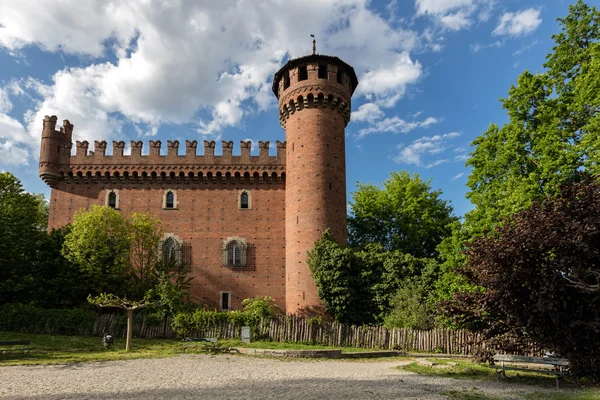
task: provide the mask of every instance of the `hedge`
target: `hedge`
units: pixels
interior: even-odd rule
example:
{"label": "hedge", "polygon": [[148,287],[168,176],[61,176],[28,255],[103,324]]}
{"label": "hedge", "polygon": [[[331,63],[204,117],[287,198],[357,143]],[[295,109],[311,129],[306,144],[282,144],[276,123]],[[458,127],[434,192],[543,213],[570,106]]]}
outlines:
{"label": "hedge", "polygon": [[0,306],[0,330],[5,331],[11,331],[27,333],[47,334],[82,335],[91,334],[96,317],[96,312],[86,309],[44,309],[24,304],[17,303],[9,304],[11,303]]}

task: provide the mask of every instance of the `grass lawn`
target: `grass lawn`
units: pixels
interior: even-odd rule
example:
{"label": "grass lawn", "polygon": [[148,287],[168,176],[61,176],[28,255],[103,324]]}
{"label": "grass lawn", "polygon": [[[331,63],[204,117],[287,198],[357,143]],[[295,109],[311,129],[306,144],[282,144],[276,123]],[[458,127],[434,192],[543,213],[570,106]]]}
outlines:
{"label": "grass lawn", "polygon": [[[142,358],[158,358],[169,357],[185,353],[204,353],[208,347],[201,344],[196,344],[184,347],[181,340],[141,339],[134,338],[131,352],[125,352],[125,338],[114,338],[115,342],[111,350],[104,349],[101,337],[28,334],[12,332],[0,332],[0,341],[7,340],[30,340],[30,352],[21,355],[20,347],[0,347],[0,366],[47,364],[63,364],[83,362],[123,360]],[[291,343],[262,342],[244,343],[239,340],[223,340],[216,343],[220,347],[240,347],[270,349],[291,349],[300,350],[323,349],[334,349],[332,347]],[[352,348],[342,348],[343,352],[369,351],[368,349]]]}
{"label": "grass lawn", "polygon": [[468,390],[452,390],[440,393],[449,399],[464,400],[509,400],[513,399],[536,400],[600,400],[600,391],[594,390],[589,390],[575,391],[571,390],[567,391],[558,391],[553,393],[543,392],[539,392],[525,393],[515,392],[509,395],[510,397],[505,396],[501,397],[489,395],[475,388]]}
{"label": "grass lawn", "polygon": [[[496,380],[498,379],[495,369],[486,364],[481,364],[468,360],[462,359],[440,358],[427,358],[426,361],[439,364],[435,366],[422,365],[416,362],[403,366],[397,368],[423,375],[430,375],[457,379],[478,380]],[[513,383],[547,387],[551,388],[555,387],[555,379],[554,375],[550,375],[532,372],[516,371],[506,371],[506,378],[501,378],[501,381],[508,384]],[[582,397],[562,397],[564,393],[557,392],[555,397],[545,394],[535,394],[525,398],[533,400],[544,400],[579,399],[577,400],[589,399],[600,400],[600,391],[596,389],[590,392],[581,392]],[[477,391],[455,393],[451,391],[445,394],[451,398],[470,399],[488,399],[493,400],[493,397],[480,397],[486,395]],[[561,388],[574,388],[581,387],[582,383],[566,377],[560,384]],[[569,396],[573,394],[568,392]]]}

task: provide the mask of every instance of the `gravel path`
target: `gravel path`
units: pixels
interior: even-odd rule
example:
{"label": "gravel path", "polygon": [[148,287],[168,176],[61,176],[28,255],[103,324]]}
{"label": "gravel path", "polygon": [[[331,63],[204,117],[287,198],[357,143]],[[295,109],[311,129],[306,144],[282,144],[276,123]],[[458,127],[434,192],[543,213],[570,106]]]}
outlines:
{"label": "gravel path", "polygon": [[285,360],[236,356],[183,355],[171,358],[72,364],[67,365],[0,367],[0,398],[15,399],[239,399],[429,399],[448,399],[441,393],[453,390],[471,390],[475,387],[483,393],[506,398],[525,392],[542,391],[542,389],[502,383],[447,379],[412,374],[395,369],[402,361],[371,361],[367,362],[326,360],[312,361]]}

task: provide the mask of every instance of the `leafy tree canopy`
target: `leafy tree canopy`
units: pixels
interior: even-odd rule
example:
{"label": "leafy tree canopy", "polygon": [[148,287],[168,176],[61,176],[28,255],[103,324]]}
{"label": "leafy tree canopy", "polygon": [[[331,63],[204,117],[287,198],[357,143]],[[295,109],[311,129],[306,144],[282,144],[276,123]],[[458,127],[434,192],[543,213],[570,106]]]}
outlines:
{"label": "leafy tree canopy", "polygon": [[568,17],[557,19],[563,31],[552,36],[555,42],[552,53],[546,55],[545,72],[534,74],[526,70],[518,77],[516,85],[510,87],[507,99],[500,99],[511,121],[501,127],[494,124],[472,143],[475,147],[467,164],[473,169],[468,181],[470,191],[467,196],[476,207],[467,217],[467,223],[473,234],[489,231],[500,220],[531,205],[534,199],[557,194],[560,185],[570,180],[577,179],[582,171],[589,175],[597,175],[600,171],[600,12],[580,0],[571,6]]}
{"label": "leafy tree canopy", "polygon": [[47,204],[41,195],[36,195],[25,192],[19,180],[9,172],[0,172],[0,303],[19,301],[22,296],[27,296],[33,282],[32,269],[37,260],[38,252],[38,244],[44,236],[47,222]]}
{"label": "leafy tree canopy", "polygon": [[353,193],[352,211],[353,215],[348,218],[349,242],[355,246],[370,243],[381,243],[386,250],[397,250],[418,257],[431,257],[437,254],[436,247],[450,232],[448,225],[457,219],[452,214],[452,207],[445,201],[440,198],[441,191],[433,191],[429,182],[422,181],[416,173],[412,177],[405,171],[392,173],[390,178],[384,183],[383,188],[370,184],[359,184],[357,191]]}
{"label": "leafy tree canopy", "polygon": [[71,229],[65,238],[63,246],[63,254],[69,261],[78,264],[90,282],[96,282],[92,286],[98,288],[100,292],[109,292],[132,295],[130,288],[122,284],[131,280],[130,253],[131,244],[130,233],[130,224],[119,212],[109,207],[99,206],[93,206],[88,210],[82,210],[75,214]]}
{"label": "leafy tree canopy", "polygon": [[[417,285],[424,289],[429,289],[437,277],[438,266],[434,259],[420,259],[397,250],[387,251],[379,244],[370,244],[360,248],[342,247],[332,240],[330,234],[326,231],[309,254],[308,263],[317,286],[319,297],[323,300],[327,312],[333,316],[336,321],[358,325],[365,324],[381,323],[390,312],[391,308],[398,306],[391,303],[401,287]],[[418,319],[410,317],[404,320],[410,323]],[[416,293],[423,299],[425,290]]]}
{"label": "leafy tree canopy", "polygon": [[504,350],[511,351],[519,342],[502,340],[510,336],[534,341],[543,347],[569,359],[576,374],[600,377],[600,314],[600,298],[596,289],[600,278],[600,183],[594,179],[563,185],[557,197],[548,197],[544,203],[535,202],[533,206],[514,215],[505,223],[497,226],[493,233],[474,239],[467,252],[468,266],[461,271],[469,282],[486,290],[464,291],[456,294],[454,300],[445,304],[445,311],[457,324],[481,331],[493,350],[498,343]]}

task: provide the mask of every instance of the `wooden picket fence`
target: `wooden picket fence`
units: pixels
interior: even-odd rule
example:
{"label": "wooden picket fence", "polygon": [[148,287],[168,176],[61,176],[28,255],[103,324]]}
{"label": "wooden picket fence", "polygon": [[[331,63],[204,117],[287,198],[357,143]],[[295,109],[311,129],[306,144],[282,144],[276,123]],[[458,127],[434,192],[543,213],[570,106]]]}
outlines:
{"label": "wooden picket fence", "polygon": [[[354,326],[331,322],[320,322],[313,319],[280,316],[263,322],[252,331],[255,338],[269,341],[314,344],[338,347],[352,347],[373,349],[402,350],[410,352],[425,352],[464,355],[472,355],[475,350],[475,343],[479,343],[479,335],[463,330],[454,330],[443,328],[424,331],[402,328],[389,329],[383,326]],[[134,337],[145,338],[177,338],[171,327],[171,320],[166,320],[159,324],[147,322],[145,316],[134,321]],[[221,339],[241,338],[241,326],[226,322],[205,329],[186,332],[184,336],[197,337],[215,337]],[[126,327],[123,321],[119,322],[116,314],[102,314],[96,320],[92,334],[99,335],[106,333],[124,337],[126,333]],[[537,356],[542,355],[542,349],[532,344],[524,355]]]}

